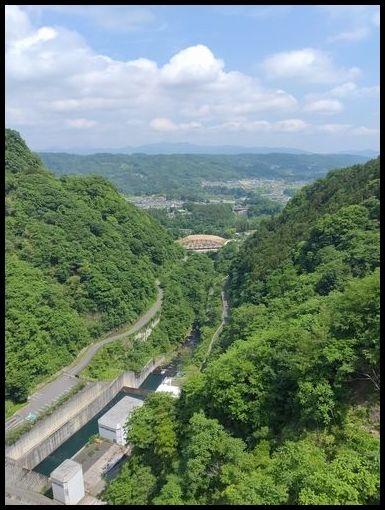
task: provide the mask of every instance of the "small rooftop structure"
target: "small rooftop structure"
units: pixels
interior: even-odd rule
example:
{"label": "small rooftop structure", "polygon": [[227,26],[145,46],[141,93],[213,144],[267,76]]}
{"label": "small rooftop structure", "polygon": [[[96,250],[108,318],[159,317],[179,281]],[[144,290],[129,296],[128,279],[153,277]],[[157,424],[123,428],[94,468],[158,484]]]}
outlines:
{"label": "small rooftop structure", "polygon": [[172,378],[165,378],[163,382],[158,387],[155,391],[158,392],[164,392],[171,393],[173,396],[178,397],[180,396],[181,390],[178,386],[172,385]]}
{"label": "small rooftop structure", "polygon": [[82,465],[70,459],[66,459],[53,471],[51,472],[50,479],[52,484],[53,496],[55,500],[68,505],[75,505],[85,496],[83,474]]}
{"label": "small rooftop structure", "polygon": [[133,397],[125,396],[114,406],[101,417],[98,420],[98,427],[100,436],[124,446],[126,439],[123,428],[129,416],[136,407],[143,405],[143,401]]}

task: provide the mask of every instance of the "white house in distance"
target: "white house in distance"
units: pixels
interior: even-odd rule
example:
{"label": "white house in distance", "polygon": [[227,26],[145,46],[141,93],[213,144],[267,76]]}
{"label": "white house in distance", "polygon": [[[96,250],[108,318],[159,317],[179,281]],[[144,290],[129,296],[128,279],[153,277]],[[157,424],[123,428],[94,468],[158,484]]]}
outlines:
{"label": "white house in distance", "polygon": [[99,435],[104,438],[121,445],[125,445],[126,441],[124,426],[129,416],[136,407],[143,405],[143,401],[139,399],[128,396],[125,396],[114,406],[101,417],[98,420]]}
{"label": "white house in distance", "polygon": [[158,392],[164,391],[163,392],[171,393],[173,396],[178,397],[180,396],[181,390],[178,386],[172,385],[172,378],[165,378],[155,391]]}
{"label": "white house in distance", "polygon": [[69,505],[76,505],[85,495],[82,465],[70,459],[65,459],[50,475],[50,479],[52,484],[53,496],[56,501]]}

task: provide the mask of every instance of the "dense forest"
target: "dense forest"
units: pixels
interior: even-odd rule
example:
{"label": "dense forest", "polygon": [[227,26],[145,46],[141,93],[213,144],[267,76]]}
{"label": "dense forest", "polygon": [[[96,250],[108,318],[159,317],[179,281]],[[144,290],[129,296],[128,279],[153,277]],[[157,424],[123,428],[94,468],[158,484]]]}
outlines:
{"label": "dense forest", "polygon": [[100,176],[63,176],[57,179],[45,168],[39,158],[30,151],[18,133],[7,128],[5,142],[6,232],[6,397],[16,402],[24,401],[32,388],[40,381],[70,362],[79,350],[102,332],[133,321],[156,299],[155,281],[165,265],[181,257],[182,251],[151,216],[126,202],[111,184]]}
{"label": "dense forest", "polygon": [[116,479],[108,484],[102,498],[111,504],[133,504],[379,504],[379,158],[365,164],[335,171],[297,193],[280,214],[264,222],[231,260],[221,260],[230,270],[229,289],[231,304],[231,317],[204,370],[194,373],[184,384],[180,400],[161,392],[149,395],[144,406],[136,410],[126,426],[129,442],[133,444],[133,452]]}
{"label": "dense forest", "polygon": [[179,347],[193,329],[198,334],[206,326],[210,326],[216,318],[212,313],[210,289],[214,286],[217,279],[217,273],[214,267],[214,262],[205,254],[192,253],[187,257],[171,264],[165,268],[161,278],[161,284],[164,290],[162,309],[159,322],[145,342],[128,338],[123,340],[118,340],[105,346],[98,352],[82,375],[87,378],[104,380],[112,379],[127,369],[138,372],[153,358],[157,356],[171,353]]}
{"label": "dense forest", "polygon": [[329,170],[343,166],[364,162],[368,159],[362,156],[335,154],[328,155],[312,154],[278,154],[202,155],[185,154],[157,155],[135,154],[131,155],[121,154],[104,154],[78,155],[62,153],[39,153],[47,167],[59,175],[66,174],[95,174],[104,176],[114,183],[121,192],[129,194],[161,194],[174,198],[180,198],[187,201],[206,198],[208,191],[201,186],[202,179],[212,181],[258,177],[271,179],[282,178],[288,181],[303,180],[311,181],[326,174]]}
{"label": "dense forest", "polygon": [[291,281],[297,282],[296,274],[305,280],[305,275],[316,271],[324,273],[323,279],[332,279],[331,273],[335,274],[335,281],[328,284],[338,288],[338,277],[341,281],[349,276],[362,276],[378,265],[379,255],[379,158],[362,165],[357,165],[344,170],[332,171],[327,177],[302,188],[287,205],[281,214],[262,222],[257,232],[244,246],[233,269],[231,277],[231,285],[233,300],[238,304],[245,302],[259,303],[267,291],[266,282],[280,279],[289,286]]}

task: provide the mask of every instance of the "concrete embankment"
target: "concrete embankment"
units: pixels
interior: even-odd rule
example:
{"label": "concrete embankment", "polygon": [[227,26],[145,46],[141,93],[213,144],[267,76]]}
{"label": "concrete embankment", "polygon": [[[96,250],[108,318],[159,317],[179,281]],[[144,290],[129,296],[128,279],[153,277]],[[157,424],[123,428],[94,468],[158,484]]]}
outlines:
{"label": "concrete embankment", "polygon": [[49,480],[46,476],[24,468],[18,464],[18,462],[6,457],[5,460],[5,505],[51,505],[56,503],[41,493],[49,488]]}
{"label": "concrete embankment", "polygon": [[5,487],[5,506],[14,505],[18,506],[23,505],[45,506],[50,505],[62,505],[64,504],[52,499],[47,497],[42,494],[29,490],[24,489],[18,486],[10,486],[6,484]]}
{"label": "concrete embankment", "polygon": [[35,492],[41,492],[49,488],[49,482],[48,477],[39,473],[26,469],[23,467],[16,461],[6,457],[5,460],[6,484],[10,487],[17,486],[26,490],[31,490]]}
{"label": "concrete embankment", "polygon": [[17,461],[23,467],[32,469],[48,456],[91,419],[109,402],[114,398],[123,387],[138,388],[152,371],[164,362],[164,358],[160,357],[149,362],[138,376],[132,371],[125,372],[111,382],[101,382],[89,383],[86,387],[46,418],[41,420],[33,429],[25,434],[14,444],[6,449],[6,456]]}

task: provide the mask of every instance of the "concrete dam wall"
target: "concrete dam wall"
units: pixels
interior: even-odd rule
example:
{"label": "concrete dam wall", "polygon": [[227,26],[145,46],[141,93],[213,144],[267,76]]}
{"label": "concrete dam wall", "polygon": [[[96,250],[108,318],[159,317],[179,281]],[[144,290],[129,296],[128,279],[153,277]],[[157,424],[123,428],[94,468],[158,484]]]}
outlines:
{"label": "concrete dam wall", "polygon": [[6,456],[17,461],[22,466],[31,470],[48,456],[97,414],[124,387],[138,388],[152,371],[164,362],[164,357],[160,357],[150,361],[138,375],[131,371],[125,372],[111,382],[100,382],[88,383],[86,387],[57,409],[49,416],[38,422],[37,426],[25,434],[13,445],[6,449]]}

